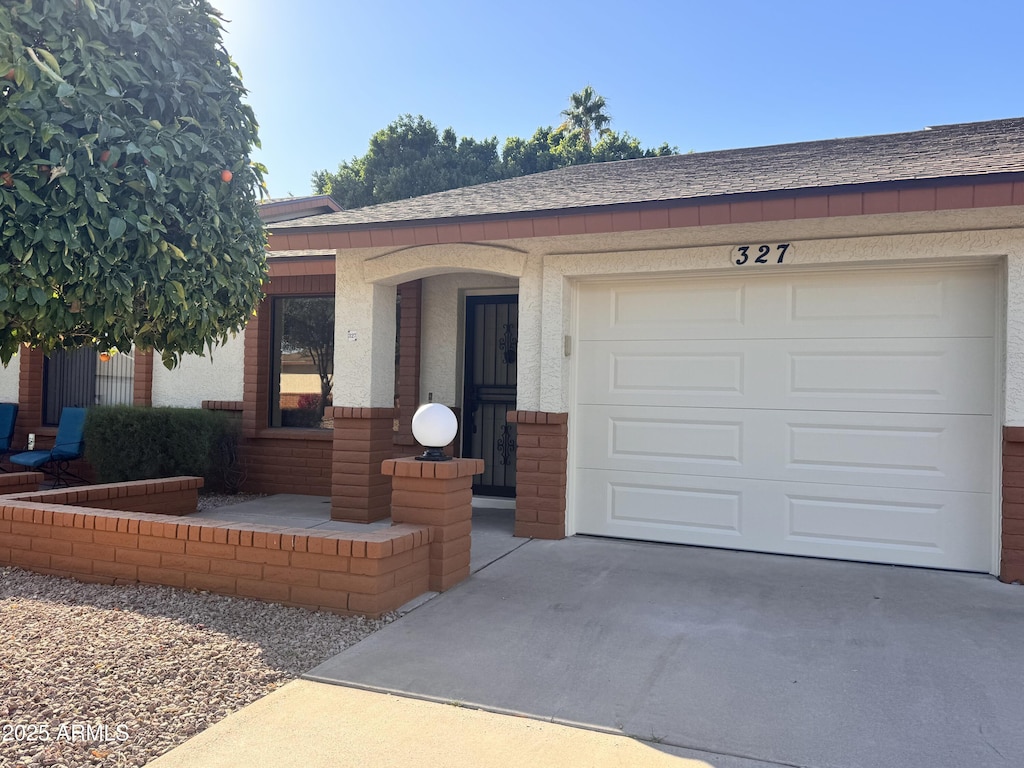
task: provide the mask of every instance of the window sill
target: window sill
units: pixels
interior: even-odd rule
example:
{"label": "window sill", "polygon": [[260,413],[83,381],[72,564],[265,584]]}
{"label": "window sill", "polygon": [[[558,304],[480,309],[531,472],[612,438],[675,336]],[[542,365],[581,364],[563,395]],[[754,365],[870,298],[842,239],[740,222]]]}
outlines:
{"label": "window sill", "polygon": [[324,429],[281,427],[261,429],[256,432],[256,439],[306,440],[309,441],[329,441],[333,440],[333,430]]}

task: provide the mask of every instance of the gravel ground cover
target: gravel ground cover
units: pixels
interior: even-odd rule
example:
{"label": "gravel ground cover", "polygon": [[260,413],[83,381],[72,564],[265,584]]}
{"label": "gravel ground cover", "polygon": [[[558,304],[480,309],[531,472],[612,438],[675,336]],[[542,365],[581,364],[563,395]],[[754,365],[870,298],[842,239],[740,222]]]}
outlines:
{"label": "gravel ground cover", "polygon": [[142,766],[233,712],[258,699],[393,620],[395,615],[376,620],[314,612],[251,600],[156,586],[105,586],[46,576],[14,568],[0,568],[0,767]]}

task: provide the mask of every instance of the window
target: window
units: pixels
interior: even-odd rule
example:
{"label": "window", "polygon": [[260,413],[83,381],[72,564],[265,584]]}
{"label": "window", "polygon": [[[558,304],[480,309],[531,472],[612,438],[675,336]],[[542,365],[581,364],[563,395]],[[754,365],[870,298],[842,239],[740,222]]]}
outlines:
{"label": "window", "polygon": [[134,395],[134,355],[130,352],[99,353],[94,347],[86,347],[74,350],[59,350],[46,357],[44,365],[43,394],[44,405],[43,424],[48,425],[58,425],[63,407],[88,407],[94,405],[132,404]]}
{"label": "window", "polygon": [[333,420],[325,415],[325,409],[332,404],[334,348],[334,296],[301,297],[283,296],[272,299],[272,369],[270,413],[269,426],[320,429],[333,429]]}

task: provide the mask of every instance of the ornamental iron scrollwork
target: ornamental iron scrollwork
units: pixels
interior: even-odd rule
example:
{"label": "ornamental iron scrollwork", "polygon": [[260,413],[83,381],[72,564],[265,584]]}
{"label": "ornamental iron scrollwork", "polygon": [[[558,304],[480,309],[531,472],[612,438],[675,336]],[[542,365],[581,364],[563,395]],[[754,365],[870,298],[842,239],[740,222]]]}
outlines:
{"label": "ornamental iron scrollwork", "polygon": [[504,332],[503,336],[498,342],[500,350],[502,351],[504,363],[507,365],[512,365],[516,363],[517,345],[517,338],[516,327],[514,323],[503,324]]}
{"label": "ornamental iron scrollwork", "polygon": [[511,465],[516,448],[515,438],[512,433],[512,426],[507,423],[502,426],[500,435],[496,443],[496,447],[501,456],[500,465],[505,466]]}

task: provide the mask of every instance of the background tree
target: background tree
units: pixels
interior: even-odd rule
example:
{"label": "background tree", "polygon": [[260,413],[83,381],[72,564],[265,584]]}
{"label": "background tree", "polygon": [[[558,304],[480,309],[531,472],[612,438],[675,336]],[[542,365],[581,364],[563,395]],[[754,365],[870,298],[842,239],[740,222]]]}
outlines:
{"label": "background tree", "polygon": [[255,201],[263,170],[250,162],[250,150],[258,144],[257,126],[237,70],[222,44],[220,19],[206,0],[136,0],[105,4],[92,0],[7,0],[0,7],[0,215],[0,358],[6,363],[22,343],[51,350],[95,344],[104,349],[137,346],[157,349],[170,368],[185,353],[200,353],[242,328],[257,306],[266,269],[263,231]]}
{"label": "background tree", "polygon": [[[421,116],[405,115],[372,136],[367,154],[340,165],[336,173],[323,170],[313,173],[312,183],[315,194],[331,194],[343,208],[350,209],[507,178],[512,178],[579,164],[675,154],[678,150],[665,143],[654,149],[644,149],[636,138],[627,133],[619,134],[605,127],[610,120],[604,111],[606,101],[588,86],[579,94],[573,94],[573,102],[581,104],[575,125],[564,124],[556,128],[540,126],[528,140],[513,136],[505,141],[499,158],[496,138],[480,141],[470,138],[458,138],[450,126],[439,135],[435,125]],[[594,130],[602,137],[595,145],[590,140]]]}
{"label": "background tree", "polygon": [[593,145],[592,134],[596,131],[599,136],[604,136],[608,131],[607,125],[611,123],[611,117],[606,112],[606,102],[604,98],[596,93],[591,85],[587,85],[584,89],[570,95],[570,107],[560,113],[567,119],[558,129],[568,129],[581,131],[585,144],[589,147]]}
{"label": "background tree", "polygon": [[324,170],[313,174],[313,185],[317,194],[330,194],[346,209],[395,200],[501,179],[496,138],[480,141],[469,138],[458,139],[450,127],[440,135],[436,126],[422,116],[404,115],[373,135],[366,155],[341,164],[334,175]]}

